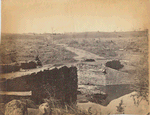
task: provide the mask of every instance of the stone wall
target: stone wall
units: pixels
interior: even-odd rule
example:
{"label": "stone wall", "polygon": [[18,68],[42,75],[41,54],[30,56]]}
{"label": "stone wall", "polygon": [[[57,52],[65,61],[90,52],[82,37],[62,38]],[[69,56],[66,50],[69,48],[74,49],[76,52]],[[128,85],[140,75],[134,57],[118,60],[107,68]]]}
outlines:
{"label": "stone wall", "polygon": [[44,98],[53,97],[55,97],[64,103],[64,102],[68,104],[73,103],[75,103],[77,99],[77,81],[78,83],[77,74],[77,68],[73,66],[72,67],[62,66],[62,67],[50,69],[45,69],[45,70],[30,74],[31,75],[26,75],[19,77],[11,79],[7,79],[6,81],[0,82],[0,87],[2,91],[24,91],[32,91],[32,95],[31,98],[34,102],[38,104],[41,103]]}
{"label": "stone wall", "polygon": [[8,73],[15,72],[20,70],[20,66],[15,64],[0,64],[0,73]]}
{"label": "stone wall", "polygon": [[0,64],[0,73],[9,73],[19,71],[21,69],[30,69],[37,68],[37,66],[42,66],[41,61],[39,60],[35,61],[37,60],[30,60],[28,61],[16,62],[9,64]]}

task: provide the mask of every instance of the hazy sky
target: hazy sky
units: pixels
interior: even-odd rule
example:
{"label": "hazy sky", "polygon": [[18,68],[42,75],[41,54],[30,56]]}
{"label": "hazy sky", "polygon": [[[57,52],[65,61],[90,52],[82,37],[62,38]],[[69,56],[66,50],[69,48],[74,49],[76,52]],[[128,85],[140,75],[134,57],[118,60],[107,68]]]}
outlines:
{"label": "hazy sky", "polygon": [[21,33],[34,32],[38,33],[51,32],[53,27],[54,32],[71,32],[94,31],[125,31],[136,30],[140,28],[145,30],[149,24],[149,16],[150,12],[148,6],[150,7],[150,0],[2,0],[2,32]]}

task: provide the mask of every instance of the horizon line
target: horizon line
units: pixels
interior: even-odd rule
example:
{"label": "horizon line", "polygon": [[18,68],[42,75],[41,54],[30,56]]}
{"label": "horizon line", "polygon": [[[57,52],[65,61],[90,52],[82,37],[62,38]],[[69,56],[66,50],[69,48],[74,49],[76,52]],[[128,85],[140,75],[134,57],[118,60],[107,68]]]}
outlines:
{"label": "horizon line", "polygon": [[54,33],[50,32],[42,32],[44,33],[32,32],[21,33],[17,33],[13,32],[15,33],[7,32],[1,32],[1,34],[59,34],[72,33],[84,33],[97,32],[111,33],[116,32],[137,32],[144,31],[148,31],[148,29],[145,29],[141,30],[136,30],[124,31],[120,30],[122,31],[114,31],[116,30],[112,31],[98,31],[100,30],[96,31],[89,31],[75,32],[52,32]]}

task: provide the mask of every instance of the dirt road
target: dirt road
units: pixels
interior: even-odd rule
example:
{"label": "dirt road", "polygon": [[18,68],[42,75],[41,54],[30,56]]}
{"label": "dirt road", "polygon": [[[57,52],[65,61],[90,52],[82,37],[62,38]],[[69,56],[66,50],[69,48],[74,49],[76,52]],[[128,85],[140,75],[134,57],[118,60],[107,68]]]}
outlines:
{"label": "dirt road", "polygon": [[79,56],[76,56],[73,58],[79,61],[83,60],[84,59],[93,59],[97,60],[95,59],[104,60],[105,58],[92,53],[84,50],[72,47],[70,47],[65,44],[56,44],[63,47],[64,47],[68,50],[78,55]]}

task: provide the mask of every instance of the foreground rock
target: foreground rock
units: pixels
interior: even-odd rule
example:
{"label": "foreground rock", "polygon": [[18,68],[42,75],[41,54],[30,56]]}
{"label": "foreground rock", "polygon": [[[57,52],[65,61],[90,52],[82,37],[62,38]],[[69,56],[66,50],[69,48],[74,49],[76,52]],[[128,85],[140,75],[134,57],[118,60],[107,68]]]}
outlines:
{"label": "foreground rock", "polygon": [[[143,98],[139,98],[137,99],[135,95],[137,94],[136,92],[132,92],[132,93],[125,95],[121,97],[110,102],[106,107],[101,105],[90,102],[86,103],[79,103],[77,104],[80,109],[83,110],[87,110],[88,112],[89,108],[93,114],[96,113],[97,115],[102,114],[147,114],[148,112],[149,107],[148,102],[144,101],[146,100],[142,100],[141,99]],[[140,103],[138,105],[138,100],[139,100],[141,100]]]}
{"label": "foreground rock", "polygon": [[6,104],[5,113],[5,115],[28,115],[27,108],[26,104],[23,102],[19,100],[14,100],[10,101],[10,102]]}

